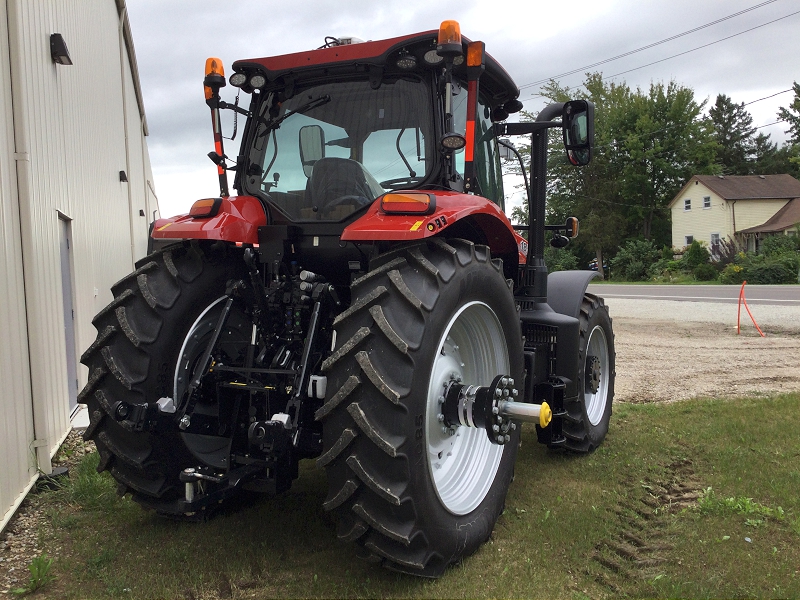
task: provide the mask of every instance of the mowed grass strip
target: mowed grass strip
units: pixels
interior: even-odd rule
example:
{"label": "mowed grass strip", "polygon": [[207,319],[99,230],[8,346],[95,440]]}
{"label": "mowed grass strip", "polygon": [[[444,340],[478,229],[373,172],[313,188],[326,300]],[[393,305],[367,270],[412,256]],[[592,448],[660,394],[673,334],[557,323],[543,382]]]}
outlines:
{"label": "mowed grass strip", "polygon": [[527,428],[505,510],[487,544],[435,582],[399,575],[359,561],[352,547],[336,541],[334,520],[321,509],[326,492],[325,475],[306,460],[291,491],[277,498],[244,496],[206,523],[182,523],[161,518],[114,494],[115,484],[108,475],[96,475],[97,454],[86,455],[64,489],[39,494],[34,500],[49,517],[49,524],[39,532],[48,555],[55,559],[51,570],[56,579],[36,595],[41,598],[231,598],[308,597],[539,598],[658,597],[800,597],[800,397],[800,393],[775,397],[728,400],[697,400],[665,405],[616,405],[606,444],[588,457],[547,451]]}

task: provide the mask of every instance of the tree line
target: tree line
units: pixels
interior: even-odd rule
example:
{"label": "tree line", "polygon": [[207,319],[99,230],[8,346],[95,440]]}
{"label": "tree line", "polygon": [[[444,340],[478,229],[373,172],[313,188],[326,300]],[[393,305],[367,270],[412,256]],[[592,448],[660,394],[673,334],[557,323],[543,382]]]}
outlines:
{"label": "tree line", "polygon": [[[691,176],[698,174],[713,175],[760,175],[788,173],[800,179],[800,84],[793,83],[793,102],[779,110],[777,117],[787,124],[788,141],[780,146],[753,126],[753,119],[743,103],[736,104],[728,95],[719,94],[706,113],[706,102],[696,99],[693,89],[674,82],[652,83],[648,89],[631,89],[627,84],[605,81],[600,73],[587,75],[582,96],[595,104],[595,146],[592,163],[577,170],[565,160],[560,132],[552,133],[548,169],[548,194],[547,217],[550,223],[562,222],[570,215],[580,219],[580,236],[569,246],[567,259],[583,267],[594,257],[600,269],[628,240],[648,240],[657,248],[671,247],[671,225],[669,203]],[[548,101],[561,102],[577,97],[573,91],[553,81],[544,86],[541,93]],[[515,210],[511,220],[526,222],[527,206]],[[527,144],[518,148],[526,163],[530,149]],[[523,112],[520,120],[533,120],[536,114]],[[507,170],[519,172],[518,166],[508,162]]]}

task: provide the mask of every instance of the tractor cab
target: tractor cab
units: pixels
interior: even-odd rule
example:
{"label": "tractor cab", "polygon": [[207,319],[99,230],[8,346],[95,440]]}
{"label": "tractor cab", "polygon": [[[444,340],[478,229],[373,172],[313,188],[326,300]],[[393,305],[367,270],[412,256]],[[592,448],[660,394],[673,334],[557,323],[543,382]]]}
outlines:
{"label": "tractor cab", "polygon": [[[503,189],[497,145],[492,128],[493,119],[508,117],[509,110],[519,110],[518,89],[499,64],[481,51],[468,66],[462,46],[469,49],[471,41],[457,37],[458,52],[437,52],[442,45],[442,31],[432,31],[395,39],[344,45],[289,55],[235,62],[231,83],[252,94],[248,124],[234,184],[240,194],[257,196],[291,221],[342,221],[358,214],[385,192],[409,189],[468,191],[478,193],[503,207]],[[473,84],[476,106],[470,106],[470,85],[481,75],[481,90]],[[472,182],[466,181],[472,168]],[[468,111],[478,116],[468,119]]]}

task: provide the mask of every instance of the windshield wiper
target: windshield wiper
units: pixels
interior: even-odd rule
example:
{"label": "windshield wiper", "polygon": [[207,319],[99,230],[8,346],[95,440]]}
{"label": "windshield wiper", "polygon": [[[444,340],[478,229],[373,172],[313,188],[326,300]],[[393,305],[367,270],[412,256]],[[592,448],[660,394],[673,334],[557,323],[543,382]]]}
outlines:
{"label": "windshield wiper", "polygon": [[265,131],[261,133],[259,137],[261,137],[269,131],[278,128],[281,123],[288,118],[298,113],[302,114],[312,109],[326,104],[331,101],[330,95],[325,95],[318,98],[310,100],[310,101],[293,110],[287,112],[281,116],[267,121],[262,119],[266,127]]}

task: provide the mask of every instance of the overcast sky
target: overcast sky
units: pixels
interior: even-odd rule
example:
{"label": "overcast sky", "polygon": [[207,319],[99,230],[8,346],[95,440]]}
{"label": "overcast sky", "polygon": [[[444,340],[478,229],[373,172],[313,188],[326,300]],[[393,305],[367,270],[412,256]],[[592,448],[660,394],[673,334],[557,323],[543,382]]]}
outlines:
{"label": "overcast sky", "polygon": [[[318,48],[326,36],[355,36],[366,40],[387,38],[437,28],[443,19],[458,19],[464,36],[485,42],[487,50],[503,65],[522,89],[521,97],[527,110],[538,111],[545,103],[536,94],[538,87],[526,85],[648,46],[697,28],[694,32],[591,69],[619,81],[647,89],[651,82],[674,81],[693,88],[697,99],[712,105],[718,93],[725,93],[737,103],[751,102],[790,88],[800,77],[800,0],[571,0],[567,2],[463,0],[457,3],[381,0],[275,2],[260,0],[127,0],[150,134],[148,145],[162,217],[186,212],[195,199],[218,195],[217,171],[206,155],[213,147],[209,110],[204,102],[202,83],[205,59],[210,56],[222,58],[228,76],[233,60],[290,53]],[[747,106],[757,127],[775,122],[778,107],[790,104],[793,94],[787,92]],[[777,142],[785,140],[784,124],[761,128]],[[583,71],[559,79],[563,85],[578,87],[584,78]],[[223,99],[233,102],[236,88],[223,88]],[[226,121],[226,136],[231,134],[230,121]]]}

